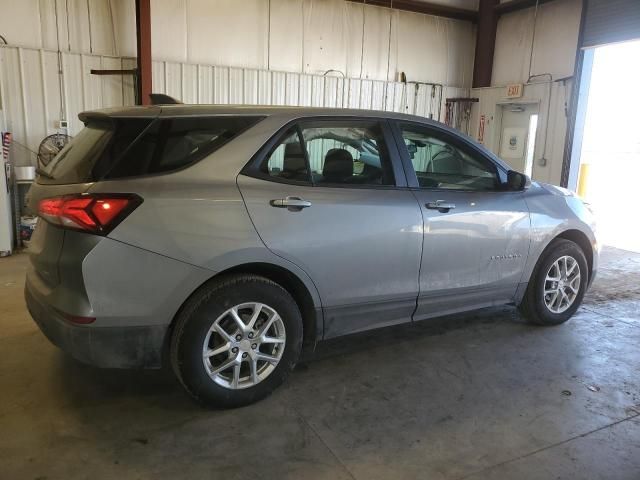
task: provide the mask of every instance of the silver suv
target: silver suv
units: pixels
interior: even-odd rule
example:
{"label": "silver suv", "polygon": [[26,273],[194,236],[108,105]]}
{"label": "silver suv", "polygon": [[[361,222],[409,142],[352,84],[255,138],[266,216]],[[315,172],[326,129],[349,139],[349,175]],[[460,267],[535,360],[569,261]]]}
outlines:
{"label": "silver suv", "polygon": [[555,325],[568,320],[578,308],[597,268],[598,251],[592,214],[581,200],[565,189],[533,182],[510,168],[482,146],[439,123],[408,115],[356,110],[171,105],[95,111],[79,115],[86,128],[41,172],[30,193],[30,204],[40,217],[30,248],[31,263],[24,290],[30,313],[49,339],[79,360],[101,367],[160,367],[166,360],[189,393],[203,403],[228,407],[248,404],[269,394],[289,375],[305,345],[336,336],[500,304],[517,304],[527,319],[536,324]]}

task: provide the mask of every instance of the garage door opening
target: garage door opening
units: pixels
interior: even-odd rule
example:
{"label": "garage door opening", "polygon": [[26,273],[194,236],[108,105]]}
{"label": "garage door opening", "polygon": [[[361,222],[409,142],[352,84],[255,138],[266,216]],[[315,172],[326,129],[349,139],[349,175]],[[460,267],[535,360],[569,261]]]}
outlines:
{"label": "garage door opening", "polygon": [[573,182],[568,185],[576,189],[579,195],[592,205],[598,216],[598,228],[602,243],[624,249],[640,252],[640,225],[637,219],[637,192],[640,175],[640,131],[637,120],[640,109],[640,96],[637,91],[640,80],[640,41],[633,41],[594,48],[586,51],[581,86],[581,101],[585,103],[581,147],[577,144],[579,151],[579,168],[574,168]]}

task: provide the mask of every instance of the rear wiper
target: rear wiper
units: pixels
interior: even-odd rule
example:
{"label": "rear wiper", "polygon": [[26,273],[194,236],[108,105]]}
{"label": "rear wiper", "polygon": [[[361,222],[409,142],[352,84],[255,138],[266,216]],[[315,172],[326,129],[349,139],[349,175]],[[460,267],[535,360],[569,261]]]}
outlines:
{"label": "rear wiper", "polygon": [[53,180],[56,178],[52,176],[52,175],[43,170],[39,167],[37,167],[36,170],[36,174],[43,176],[46,178]]}

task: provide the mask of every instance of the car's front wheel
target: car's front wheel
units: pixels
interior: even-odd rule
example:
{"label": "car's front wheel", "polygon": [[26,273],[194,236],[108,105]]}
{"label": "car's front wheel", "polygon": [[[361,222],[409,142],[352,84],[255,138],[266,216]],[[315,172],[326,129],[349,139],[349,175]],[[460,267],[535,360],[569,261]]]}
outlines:
{"label": "car's front wheel", "polygon": [[555,239],[549,246],[542,255],[530,281],[520,308],[527,320],[538,325],[558,325],[568,320],[580,306],[588,284],[588,268],[585,256],[581,248],[574,242],[564,239]]}
{"label": "car's front wheel", "polygon": [[300,353],[302,344],[302,320],[298,306],[289,293],[279,285],[263,277],[252,275],[236,275],[206,284],[189,299],[176,320],[171,343],[171,361],[175,374],[190,394],[197,400],[208,405],[229,408],[243,406],[264,398],[283,382],[295,365]]}

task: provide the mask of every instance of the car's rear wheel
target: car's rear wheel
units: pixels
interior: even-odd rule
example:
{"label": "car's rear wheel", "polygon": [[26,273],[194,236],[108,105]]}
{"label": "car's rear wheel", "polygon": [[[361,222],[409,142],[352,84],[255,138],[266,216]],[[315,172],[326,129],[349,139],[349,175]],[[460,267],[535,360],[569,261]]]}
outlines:
{"label": "car's rear wheel", "polygon": [[550,244],[541,257],[535,269],[520,307],[526,319],[532,323],[539,325],[557,325],[565,322],[574,314],[581,304],[588,282],[588,267],[584,253],[578,245],[571,241],[564,239],[556,239]]}
{"label": "car's rear wheel", "polygon": [[300,353],[302,344],[302,320],[298,306],[289,293],[279,285],[263,277],[252,275],[234,275],[205,285],[191,297],[178,315],[171,342],[171,360],[174,372],[185,388],[195,399],[207,405],[229,408],[243,406],[261,399],[268,395],[284,381],[295,365]]}

